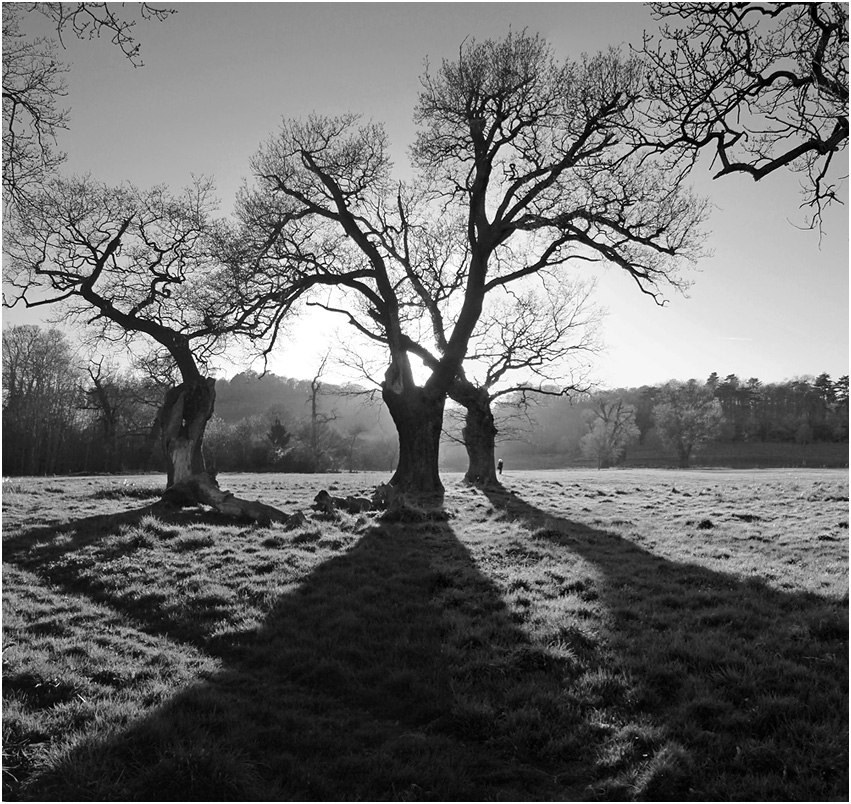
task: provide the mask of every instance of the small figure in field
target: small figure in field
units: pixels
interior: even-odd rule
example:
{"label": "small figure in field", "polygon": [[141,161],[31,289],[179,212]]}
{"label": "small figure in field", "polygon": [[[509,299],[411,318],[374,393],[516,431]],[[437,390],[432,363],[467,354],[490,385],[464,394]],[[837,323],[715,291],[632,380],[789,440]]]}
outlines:
{"label": "small figure in field", "polygon": [[500,458],[497,463],[497,470],[499,475],[501,476],[503,472],[503,460],[504,459]]}

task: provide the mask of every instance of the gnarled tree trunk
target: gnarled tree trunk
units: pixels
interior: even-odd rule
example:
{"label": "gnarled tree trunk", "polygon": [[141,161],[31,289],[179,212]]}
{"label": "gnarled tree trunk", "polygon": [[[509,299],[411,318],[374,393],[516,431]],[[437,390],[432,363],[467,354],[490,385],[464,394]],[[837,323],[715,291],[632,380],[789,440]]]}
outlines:
{"label": "gnarled tree trunk", "polygon": [[494,423],[494,418],[488,401],[483,407],[471,407],[467,409],[462,435],[468,457],[468,468],[464,478],[467,482],[484,486],[499,485],[496,473],[495,456],[495,437],[498,431]]}
{"label": "gnarled tree trunk", "polygon": [[207,424],[213,413],[215,398],[215,379],[199,377],[194,380],[185,381],[167,392],[160,414],[161,439],[167,467],[167,489],[205,471],[205,464],[202,451],[203,435]]}
{"label": "gnarled tree trunk", "polygon": [[267,525],[273,522],[282,522],[292,526],[299,524],[305,520],[303,514],[297,513],[290,515],[264,503],[242,499],[227,491],[220,489],[215,479],[204,471],[184,479],[166,489],[162,499],[162,503],[180,507],[201,504],[210,506],[222,514],[241,520]]}
{"label": "gnarled tree trunk", "polygon": [[495,450],[495,438],[497,431],[491,407],[491,401],[487,389],[478,386],[464,378],[457,378],[449,392],[451,398],[466,408],[465,424],[462,430],[462,436],[468,457],[468,468],[464,479],[469,483],[484,486],[500,485],[496,473]]}
{"label": "gnarled tree trunk", "polygon": [[389,484],[401,490],[425,494],[442,494],[444,489],[439,477],[438,464],[440,439],[442,428],[444,408],[444,398],[430,393],[422,387],[392,388],[385,384],[382,395],[397,428],[399,440],[399,459],[396,471]]}
{"label": "gnarled tree trunk", "polygon": [[213,413],[215,398],[215,379],[198,376],[195,380],[187,380],[167,392],[159,417],[162,444],[167,466],[167,487],[162,499],[164,503],[179,506],[202,504],[212,507],[221,513],[238,519],[265,524],[276,521],[294,524],[300,515],[289,515],[273,507],[257,501],[244,500],[220,489],[215,479],[206,472],[202,449],[203,437],[206,425]]}

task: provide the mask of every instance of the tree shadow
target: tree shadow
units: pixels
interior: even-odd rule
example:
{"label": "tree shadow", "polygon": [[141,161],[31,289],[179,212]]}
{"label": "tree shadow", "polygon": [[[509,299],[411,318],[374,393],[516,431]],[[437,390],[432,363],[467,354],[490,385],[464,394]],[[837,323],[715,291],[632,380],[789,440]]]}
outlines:
{"label": "tree shadow", "polygon": [[[63,591],[109,607],[151,635],[161,635],[205,650],[209,634],[230,612],[232,600],[216,593],[186,594],[181,587],[195,574],[185,568],[175,576],[169,562],[176,559],[175,553],[191,554],[214,543],[214,539],[204,530],[210,525],[219,528],[223,541],[234,533],[252,532],[254,525],[203,507],[175,507],[158,501],[128,510],[41,525],[3,538],[3,565],[12,565],[32,573]],[[147,582],[147,575],[159,572],[173,580],[171,585]],[[148,549],[159,544],[167,548],[156,553]],[[48,625],[54,632],[62,626]]]}
{"label": "tree shadow", "polygon": [[[24,565],[28,562],[35,566],[46,560],[53,560],[65,554],[99,542],[137,525],[146,517],[154,517],[176,528],[195,523],[202,524],[234,524],[232,519],[205,508],[176,508],[157,501],[128,510],[104,514],[97,514],[68,521],[63,520],[30,528],[24,527],[18,535],[3,538],[4,559]],[[27,553],[31,553],[34,546],[42,551],[38,560],[26,559]]]}
{"label": "tree shadow", "polygon": [[[553,687],[572,668],[533,644],[513,622],[498,589],[477,568],[439,508],[428,512],[395,512],[365,531],[348,551],[318,565],[294,591],[279,598],[259,628],[225,630],[210,638],[200,618],[166,622],[162,609],[130,607],[120,596],[107,597],[90,576],[42,566],[40,575],[70,591],[88,594],[130,616],[140,629],[189,641],[220,662],[220,671],[182,691],[130,726],[97,730],[25,786],[25,796],[40,799],[257,800],[402,799],[473,800],[578,797],[583,778],[581,715],[569,707],[553,716],[564,728],[562,760],[539,767],[536,752],[518,751],[512,742],[512,716],[516,727],[523,719],[520,702],[505,699],[506,678],[513,676],[526,692],[538,685]],[[23,558],[23,535],[8,558],[32,570],[38,569]],[[137,521],[149,512],[147,507],[116,519],[116,528]],[[104,537],[100,517],[68,525],[78,533],[93,523]],[[53,549],[73,549],[73,542]]]}
{"label": "tree shadow", "polygon": [[[588,526],[529,503],[504,487],[482,491],[504,519],[520,521],[529,532],[529,543],[585,563],[585,578],[572,586],[582,599],[601,601],[608,620],[609,649],[632,682],[631,707],[636,721],[647,715],[662,731],[675,761],[661,774],[671,776],[664,788],[691,798],[689,776],[716,780],[702,795],[708,799],[730,800],[738,789],[761,790],[763,800],[848,800],[848,597],[841,601],[806,591],[780,591],[758,577],[747,578],[660,556],[613,532]],[[617,795],[618,791],[665,799],[665,791],[639,788],[640,779],[617,778],[618,761],[613,756],[611,778],[596,787],[601,796]],[[616,755],[618,748],[614,743],[605,750]]]}
{"label": "tree shadow", "polygon": [[[775,774],[783,763],[793,799],[797,791],[786,745],[819,738],[825,746],[820,773],[826,792],[842,787],[844,735],[812,731],[793,737],[784,718],[792,705],[797,713],[813,701],[793,699],[813,674],[807,651],[848,644],[840,612],[814,595],[778,593],[763,584],[660,558],[616,535],[550,514],[503,490],[485,492],[495,507],[529,524],[529,545],[540,544],[600,571],[571,591],[604,602],[611,627],[607,649],[575,630],[565,629],[558,651],[532,637],[505,602],[503,590],[480,569],[453,529],[448,511],[397,512],[352,538],[349,550],[317,565],[294,590],[280,596],[258,628],[209,631],[201,613],[185,609],[178,617],[155,599],[140,607],[99,587],[93,576],[68,566],[59,572],[25,557],[26,534],[15,538],[8,559],[69,590],[92,596],[129,616],[139,629],[192,643],[217,662],[218,669],[128,723],[104,723],[27,783],[26,797],[47,800],[383,800],[680,799],[693,797],[692,780],[726,776],[728,786],[748,774]],[[53,550],[74,550],[74,539],[104,539],[150,514],[148,505],[108,523],[96,516],[67,525],[76,535]],[[817,678],[835,707],[846,700],[834,660]],[[803,629],[793,655],[767,660],[792,628]],[[763,684],[774,689],[774,703],[753,705]],[[145,551],[144,545],[106,544],[105,549]],[[789,674],[787,682],[767,676],[762,666]],[[715,656],[720,633],[727,647]],[[714,638],[703,648],[699,640],[710,632]],[[808,801],[823,792],[809,787]],[[310,534],[295,533],[292,544]]]}

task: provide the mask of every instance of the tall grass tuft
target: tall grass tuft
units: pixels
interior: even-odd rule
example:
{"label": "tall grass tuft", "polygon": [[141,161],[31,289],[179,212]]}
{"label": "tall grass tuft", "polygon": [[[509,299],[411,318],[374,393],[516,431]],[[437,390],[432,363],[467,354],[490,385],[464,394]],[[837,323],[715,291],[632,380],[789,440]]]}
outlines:
{"label": "tall grass tuft", "polygon": [[98,500],[131,499],[146,500],[161,497],[164,492],[163,487],[155,487],[134,482],[125,479],[120,483],[111,484],[102,488],[95,490],[91,495],[93,499]]}

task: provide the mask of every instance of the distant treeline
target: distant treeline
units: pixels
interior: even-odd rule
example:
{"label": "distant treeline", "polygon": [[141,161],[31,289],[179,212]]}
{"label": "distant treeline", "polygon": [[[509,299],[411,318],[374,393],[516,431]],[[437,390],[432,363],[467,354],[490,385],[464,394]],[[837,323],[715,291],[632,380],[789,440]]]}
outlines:
{"label": "distant treeline", "polygon": [[[2,470],[4,475],[33,475],[114,472],[164,471],[157,416],[166,388],[158,381],[107,364],[81,363],[64,333],[25,324],[3,330]],[[204,444],[208,467],[218,471],[312,471],[391,470],[396,460],[396,429],[380,402],[361,389],[344,389],[315,380],[292,380],[269,374],[261,377],[252,371],[216,383],[215,415],[208,424]]]}
{"label": "distant treeline", "polygon": [[[2,458],[4,475],[163,471],[156,414],[165,390],[158,381],[104,364],[81,364],[63,333],[32,326],[6,328],[3,334]],[[204,445],[208,466],[218,471],[313,471],[392,470],[397,457],[396,431],[380,398],[358,388],[245,372],[217,382],[215,415],[208,426]],[[847,465],[848,420],[848,376],[834,380],[826,374],[770,384],[713,374],[699,386],[714,395],[724,416],[700,455],[704,461],[729,465]],[[571,397],[541,396],[522,408],[517,397],[496,408],[500,436],[499,453],[509,467],[539,468],[593,462],[594,437],[600,429],[601,400],[618,401],[619,408],[629,412],[631,433],[611,464],[676,465],[677,459],[663,439],[656,419],[664,389],[657,385]],[[465,451],[459,440],[462,420],[448,411],[441,465],[447,469],[465,469]]]}
{"label": "distant treeline", "polygon": [[[762,383],[757,377],[743,380],[732,374],[722,378],[715,372],[696,386],[716,399],[721,415],[710,441],[702,447],[693,462],[705,465],[756,466],[848,465],[849,379],[847,375],[834,380],[827,374],[801,377],[777,383]],[[575,464],[592,465],[595,459],[582,446],[595,422],[592,412],[598,410],[601,398],[618,401],[631,408],[635,434],[615,463],[623,465],[677,465],[677,460],[658,425],[656,412],[665,392],[665,386],[642,386],[586,395],[578,398],[541,397],[529,412],[525,426],[516,426],[518,411],[506,409],[503,413],[508,439],[499,448],[500,455],[514,466],[545,468]],[[462,451],[453,448],[445,457],[451,468],[460,468],[463,463]]]}

